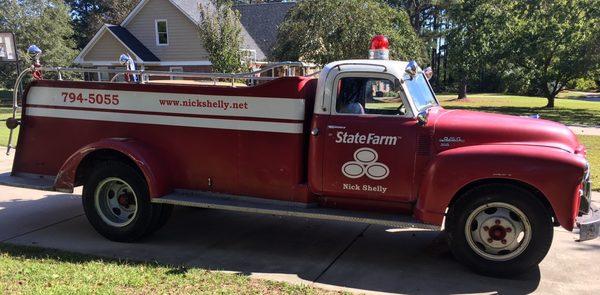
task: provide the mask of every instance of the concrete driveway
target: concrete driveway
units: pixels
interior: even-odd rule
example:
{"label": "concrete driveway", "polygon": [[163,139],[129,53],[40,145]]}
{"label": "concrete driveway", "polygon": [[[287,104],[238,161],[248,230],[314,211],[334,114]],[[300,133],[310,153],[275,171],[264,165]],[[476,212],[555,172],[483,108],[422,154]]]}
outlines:
{"label": "concrete driveway", "polygon": [[[400,293],[497,293],[600,294],[598,275],[600,271],[600,240],[576,243],[573,234],[562,229],[556,229],[552,249],[538,269],[514,279],[498,279],[476,275],[458,263],[438,237],[439,232],[395,230],[384,227],[309,220],[186,208],[177,208],[168,224],[154,235],[136,244],[113,243],[98,235],[88,223],[83,213],[79,195],[44,192],[0,186],[0,242],[23,245],[31,245],[102,256],[141,260],[241,273],[255,277],[314,285],[330,289],[340,289],[361,293],[381,292]],[[0,168],[8,167],[10,159],[0,161]]]}

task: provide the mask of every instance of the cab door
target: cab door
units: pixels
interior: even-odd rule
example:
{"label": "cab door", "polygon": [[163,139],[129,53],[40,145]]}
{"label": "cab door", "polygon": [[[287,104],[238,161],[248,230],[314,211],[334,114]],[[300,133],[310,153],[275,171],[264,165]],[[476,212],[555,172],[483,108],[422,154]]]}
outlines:
{"label": "cab door", "polygon": [[[366,78],[343,75],[337,78],[336,85],[337,89],[333,92],[331,112],[326,124],[323,141],[324,154],[323,169],[323,195],[377,201],[393,201],[408,202],[412,200],[412,189],[414,173],[417,122],[410,113],[410,108],[398,108],[405,102],[397,80],[390,75],[381,74]],[[348,103],[355,106],[348,107]]]}

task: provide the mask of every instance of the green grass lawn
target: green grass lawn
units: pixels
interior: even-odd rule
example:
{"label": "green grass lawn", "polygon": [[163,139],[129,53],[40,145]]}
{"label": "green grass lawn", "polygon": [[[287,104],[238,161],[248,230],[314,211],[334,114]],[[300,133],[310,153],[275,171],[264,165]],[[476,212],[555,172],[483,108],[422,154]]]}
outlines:
{"label": "green grass lawn", "polygon": [[[539,114],[541,118],[560,122],[566,125],[575,125],[593,127],[600,127],[600,102],[586,101],[575,98],[581,98],[583,94],[576,92],[569,92],[564,94],[555,100],[555,108],[545,108],[547,101],[544,97],[533,97],[492,93],[470,94],[468,100],[456,100],[456,94],[438,94],[437,97],[444,108],[451,109],[463,109],[523,116]],[[368,106],[372,108],[395,110],[399,105],[399,103],[373,103]]]}
{"label": "green grass lawn", "polygon": [[[6,147],[8,143],[9,134],[10,130],[6,127],[5,120],[10,117],[12,117],[12,108],[2,107],[0,107],[0,146],[2,147]],[[16,128],[14,133],[13,136],[13,146],[17,145],[16,144],[19,131],[19,128]]]}
{"label": "green grass lawn", "polygon": [[567,93],[555,101],[555,108],[550,109],[544,107],[548,101],[542,97],[534,97],[510,95],[498,94],[470,94],[467,101],[462,101],[456,100],[456,94],[442,94],[437,96],[444,107],[450,109],[470,109],[489,112],[503,113],[514,115],[528,115],[539,114],[542,118],[560,122],[567,125],[575,125],[600,127],[600,102],[595,102],[572,99],[580,95],[575,95]]}
{"label": "green grass lawn", "polygon": [[311,287],[254,279],[244,275],[218,272],[203,269],[168,266],[153,263],[113,260],[47,249],[0,244],[0,294],[339,294],[337,293]]}

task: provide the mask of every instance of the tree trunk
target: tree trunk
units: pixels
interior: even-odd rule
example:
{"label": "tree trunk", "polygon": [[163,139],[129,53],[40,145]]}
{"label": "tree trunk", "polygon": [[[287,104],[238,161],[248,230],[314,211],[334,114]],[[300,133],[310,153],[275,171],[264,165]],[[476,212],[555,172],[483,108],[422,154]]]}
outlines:
{"label": "tree trunk", "polygon": [[554,105],[555,101],[555,96],[550,96],[548,97],[547,98],[547,103],[546,108],[554,108],[555,104]]}
{"label": "tree trunk", "polygon": [[555,99],[558,94],[564,89],[564,86],[559,86],[561,85],[565,85],[566,83],[567,82],[561,83],[556,82],[555,86],[551,92],[547,93],[546,97],[548,102],[547,103],[546,108],[554,108],[555,104]]}
{"label": "tree trunk", "polygon": [[459,88],[458,98],[456,99],[466,99],[467,97],[467,81],[466,79],[462,79]]}

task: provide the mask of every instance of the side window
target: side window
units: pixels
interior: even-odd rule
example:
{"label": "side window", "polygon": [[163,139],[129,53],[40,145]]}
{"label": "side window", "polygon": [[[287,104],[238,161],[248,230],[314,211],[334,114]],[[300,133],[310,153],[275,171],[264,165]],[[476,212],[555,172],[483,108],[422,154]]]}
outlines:
{"label": "side window", "polygon": [[396,83],[391,80],[383,78],[346,77],[339,79],[337,88],[336,103],[336,112],[342,114],[371,114],[394,115],[404,115],[405,111],[402,104],[402,100],[400,90],[395,88]]}
{"label": "side window", "polygon": [[167,20],[155,20],[155,29],[156,39],[157,45],[168,45],[168,37]]}

